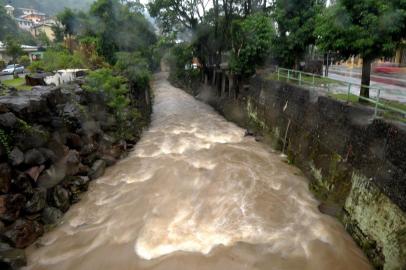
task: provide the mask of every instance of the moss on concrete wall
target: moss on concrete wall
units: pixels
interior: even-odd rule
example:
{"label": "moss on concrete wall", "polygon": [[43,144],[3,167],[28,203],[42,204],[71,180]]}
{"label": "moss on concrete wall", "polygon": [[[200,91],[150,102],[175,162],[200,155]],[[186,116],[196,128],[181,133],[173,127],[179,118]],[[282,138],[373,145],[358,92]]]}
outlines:
{"label": "moss on concrete wall", "polygon": [[[343,221],[348,227],[357,226],[363,235],[357,235],[358,242],[366,251],[371,259],[373,264],[378,268],[383,266],[384,269],[405,269],[406,263],[406,217],[404,212],[391,202],[389,198],[382,193],[371,180],[355,173],[353,173],[351,181],[352,187],[349,195],[345,203],[346,216]],[[353,234],[357,232],[353,231]]]}

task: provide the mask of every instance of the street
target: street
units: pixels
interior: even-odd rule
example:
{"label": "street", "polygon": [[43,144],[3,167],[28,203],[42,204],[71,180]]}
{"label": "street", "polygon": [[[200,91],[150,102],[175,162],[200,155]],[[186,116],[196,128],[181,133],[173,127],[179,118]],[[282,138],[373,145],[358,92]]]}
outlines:
{"label": "street", "polygon": [[[370,93],[372,97],[375,97],[377,92],[376,89],[381,89],[381,97],[387,99],[406,103],[406,74],[393,74],[375,73],[371,73],[371,87],[376,88],[375,90],[371,89]],[[353,69],[343,66],[331,66],[329,69],[329,78],[340,81],[360,85],[361,83],[361,68],[353,68]],[[360,88],[355,86],[350,90],[354,94],[358,94]],[[344,86],[344,88],[339,90],[347,91]]]}

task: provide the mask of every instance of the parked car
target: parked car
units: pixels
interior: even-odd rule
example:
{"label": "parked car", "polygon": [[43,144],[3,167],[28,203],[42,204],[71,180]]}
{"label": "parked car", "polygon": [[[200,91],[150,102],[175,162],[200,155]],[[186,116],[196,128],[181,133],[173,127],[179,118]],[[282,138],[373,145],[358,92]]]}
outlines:
{"label": "parked car", "polygon": [[373,70],[376,73],[397,74],[402,73],[406,73],[406,67],[403,67],[399,65],[391,63],[384,63],[376,65]]}
{"label": "parked car", "polygon": [[13,65],[9,65],[4,69],[2,70],[0,74],[3,75],[11,75],[15,73],[19,74],[24,73],[25,68],[24,67],[24,66],[16,64],[11,64]]}

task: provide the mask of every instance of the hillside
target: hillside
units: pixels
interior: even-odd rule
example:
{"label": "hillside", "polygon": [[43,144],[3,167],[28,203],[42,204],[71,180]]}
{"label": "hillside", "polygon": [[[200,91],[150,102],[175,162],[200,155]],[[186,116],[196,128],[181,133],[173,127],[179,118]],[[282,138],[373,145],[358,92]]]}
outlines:
{"label": "hillside", "polygon": [[[19,29],[16,23],[11,17],[7,15],[5,10],[1,4],[0,7],[0,41],[5,41],[5,39],[9,36],[17,37],[22,43],[29,45],[33,45],[34,43],[34,38],[27,32],[23,31]],[[1,3],[2,0],[0,0],[0,5]]]}
{"label": "hillside", "polygon": [[95,0],[3,0],[3,2],[9,3],[15,7],[24,8],[32,8],[37,9],[50,15],[54,15],[60,12],[66,7],[79,10],[87,10],[91,4]]}

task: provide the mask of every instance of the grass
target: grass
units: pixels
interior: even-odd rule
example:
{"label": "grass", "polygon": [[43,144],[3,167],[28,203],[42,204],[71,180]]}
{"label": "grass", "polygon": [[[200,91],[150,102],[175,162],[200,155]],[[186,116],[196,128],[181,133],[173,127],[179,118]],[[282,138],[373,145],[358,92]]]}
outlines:
{"label": "grass", "polygon": [[[391,119],[399,121],[406,123],[406,117],[400,113],[390,110],[386,109],[381,106],[379,106],[379,108],[384,110],[382,116],[385,118]],[[359,103],[359,96],[352,94],[348,97],[347,94],[342,93],[339,93],[335,94],[330,94],[329,96],[333,98],[338,100],[347,102],[348,101],[352,103]],[[382,99],[381,99],[379,103],[393,108],[401,110],[406,112],[406,104],[401,102]],[[361,104],[363,105],[370,106],[375,108],[375,104],[368,102],[364,103]]]}
{"label": "grass", "polygon": [[[319,77],[315,76],[314,79],[314,84],[316,87],[319,86],[324,86],[327,84],[340,84],[341,82],[328,78],[324,77]],[[302,75],[302,79],[301,77],[302,82],[306,85],[313,85],[313,77],[308,75]],[[278,74],[279,73],[275,72],[267,76],[266,79],[271,80],[278,80]],[[297,84],[299,84],[299,78],[300,77],[291,75],[290,74],[291,78],[289,82]],[[280,76],[279,80],[282,81],[288,81],[286,73],[281,73]]]}
{"label": "grass", "polygon": [[25,79],[23,78],[18,78],[16,79],[6,80],[2,82],[5,85],[9,87],[13,87],[17,89],[18,90],[22,90],[27,91],[32,89],[32,87],[25,84]]}

